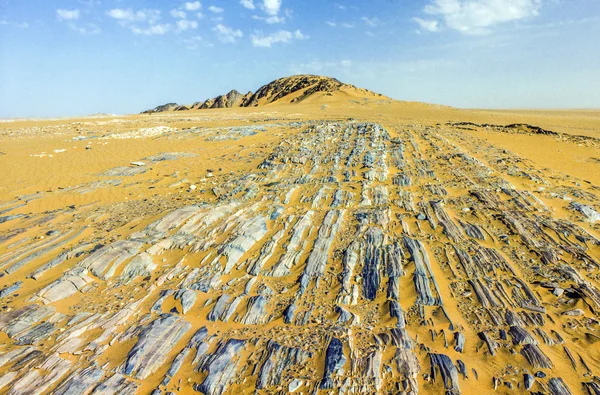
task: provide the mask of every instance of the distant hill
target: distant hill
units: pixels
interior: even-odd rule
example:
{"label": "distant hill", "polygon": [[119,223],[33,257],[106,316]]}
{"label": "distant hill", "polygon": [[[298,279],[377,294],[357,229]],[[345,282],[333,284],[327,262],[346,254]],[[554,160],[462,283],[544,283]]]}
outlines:
{"label": "distant hill", "polygon": [[147,114],[160,112],[239,107],[253,107],[275,103],[295,103],[324,96],[330,96],[341,93],[354,97],[373,97],[384,98],[384,96],[362,88],[358,88],[352,85],[343,83],[334,78],[312,75],[296,75],[277,79],[261,87],[255,92],[241,93],[236,90],[232,90],[228,93],[202,102],[200,101],[188,106],[169,103],[141,112]]}

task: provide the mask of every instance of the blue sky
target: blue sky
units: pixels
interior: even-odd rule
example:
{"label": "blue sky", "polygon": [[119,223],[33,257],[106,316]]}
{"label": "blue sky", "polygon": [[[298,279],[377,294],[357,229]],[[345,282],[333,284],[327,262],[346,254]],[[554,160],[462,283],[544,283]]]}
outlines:
{"label": "blue sky", "polygon": [[367,0],[333,1],[301,0],[202,0],[198,1],[152,0],[0,0],[0,117],[57,116],[137,112],[166,102],[191,103],[224,93],[233,88],[246,92],[279,77],[299,73],[323,74],[403,100],[422,101],[461,107],[494,108],[600,108],[600,0]]}

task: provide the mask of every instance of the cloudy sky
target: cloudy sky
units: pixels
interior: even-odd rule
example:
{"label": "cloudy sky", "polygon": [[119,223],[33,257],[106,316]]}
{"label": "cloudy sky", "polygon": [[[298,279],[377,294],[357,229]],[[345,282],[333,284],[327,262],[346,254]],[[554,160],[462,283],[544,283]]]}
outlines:
{"label": "cloudy sky", "polygon": [[137,112],[167,102],[190,103],[218,95],[234,88],[246,92],[279,77],[300,73],[325,74],[402,100],[421,101],[462,107],[499,108],[600,108],[600,0],[302,0],[202,0],[198,1],[150,0],[0,0],[0,117],[51,116]]}

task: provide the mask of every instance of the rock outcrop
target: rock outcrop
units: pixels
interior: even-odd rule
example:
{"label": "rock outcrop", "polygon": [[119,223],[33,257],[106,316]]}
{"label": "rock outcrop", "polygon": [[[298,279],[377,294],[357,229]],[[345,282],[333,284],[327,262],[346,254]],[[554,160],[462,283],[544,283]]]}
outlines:
{"label": "rock outcrop", "polygon": [[[240,127],[247,111],[200,114],[197,127],[176,128],[152,123],[192,124],[186,112],[146,118],[140,130],[123,127],[123,144],[98,139],[98,151],[110,148],[134,168],[106,162],[106,168],[148,169],[147,173],[126,175],[126,183],[107,186],[86,200],[95,204],[62,207],[56,202],[80,202],[79,187],[89,191],[98,182],[20,197],[0,204],[0,216],[24,215],[0,227],[0,394],[320,394],[448,394],[492,393],[599,394],[600,228],[595,218],[600,209],[598,187],[546,169],[456,127],[418,125],[415,121],[382,123],[320,119],[309,111],[304,122],[293,106],[287,121],[282,106],[275,111],[257,111]],[[280,90],[286,101],[306,94],[292,84]],[[256,96],[262,104],[280,94],[267,89]],[[203,126],[212,119],[225,124],[214,128]],[[130,153],[135,144],[144,148],[135,157]],[[77,138],[71,122],[63,127]],[[108,132],[119,124],[112,121],[104,126]],[[221,102],[241,100],[235,93]],[[76,171],[70,158],[62,165]],[[3,174],[20,181],[25,175]],[[51,144],[66,139],[52,135]],[[82,144],[79,155],[89,156]]]}
{"label": "rock outcrop", "polygon": [[166,104],[160,105],[152,109],[147,110],[142,112],[144,114],[148,114],[160,112],[173,111],[181,107],[176,103],[168,103]]}
{"label": "rock outcrop", "polygon": [[317,94],[330,95],[341,90],[347,90],[367,95],[382,96],[366,90],[358,88],[352,85],[343,83],[334,78],[312,75],[297,75],[278,79],[260,87],[255,93],[250,91],[245,95],[233,89],[228,93],[203,101],[196,102],[190,106],[181,106],[174,103],[167,104],[142,112],[148,114],[160,112],[208,109],[230,108],[235,107],[253,107],[277,102],[284,103],[297,103]]}

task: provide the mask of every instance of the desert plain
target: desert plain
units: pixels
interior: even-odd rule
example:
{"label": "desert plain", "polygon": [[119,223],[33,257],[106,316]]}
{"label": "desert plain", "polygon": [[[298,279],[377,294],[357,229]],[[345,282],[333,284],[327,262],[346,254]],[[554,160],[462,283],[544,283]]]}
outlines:
{"label": "desert plain", "polygon": [[15,394],[416,394],[600,394],[600,111],[474,110],[398,101],[352,87],[307,91],[307,85],[300,91],[285,91],[248,107],[173,110],[124,116],[101,115],[77,118],[1,121],[0,129],[0,393]]}

